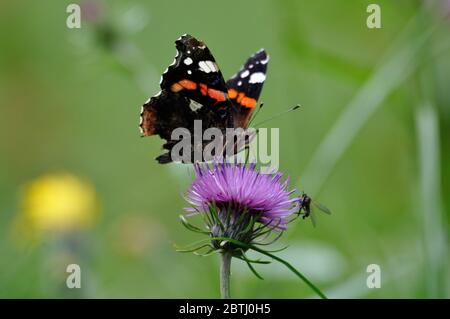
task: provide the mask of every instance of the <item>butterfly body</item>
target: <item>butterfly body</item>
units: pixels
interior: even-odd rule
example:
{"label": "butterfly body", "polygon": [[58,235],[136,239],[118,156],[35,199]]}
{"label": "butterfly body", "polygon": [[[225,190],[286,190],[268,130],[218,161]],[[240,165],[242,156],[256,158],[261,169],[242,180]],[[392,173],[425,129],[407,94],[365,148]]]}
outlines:
{"label": "butterfly body", "polygon": [[[140,116],[140,128],[143,136],[158,135],[167,142],[162,147],[169,151],[156,158],[159,163],[168,163],[173,160],[170,151],[180,141],[171,135],[178,128],[184,128],[194,134],[194,125],[196,120],[201,120],[202,130],[210,128],[217,128],[225,135],[226,128],[247,128],[261,91],[265,78],[269,58],[264,50],[259,51],[250,57],[238,73],[226,82],[213,56],[206,45],[202,42],[189,35],[183,35],[176,42],[177,54],[173,62],[166,70],[161,77],[160,85],[161,91],[149,99],[143,105]],[[210,140],[203,140],[200,145],[205,146]],[[195,140],[192,136],[192,145]],[[194,144],[192,150],[196,149]]]}

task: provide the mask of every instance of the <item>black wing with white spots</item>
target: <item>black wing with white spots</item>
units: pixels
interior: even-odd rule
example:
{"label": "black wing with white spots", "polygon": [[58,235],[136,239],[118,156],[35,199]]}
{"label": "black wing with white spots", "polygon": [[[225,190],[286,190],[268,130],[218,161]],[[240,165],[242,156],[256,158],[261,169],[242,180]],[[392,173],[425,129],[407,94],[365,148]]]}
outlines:
{"label": "black wing with white spots", "polygon": [[169,90],[175,93],[179,93],[206,107],[216,106],[218,104],[227,100],[227,88],[221,72],[213,56],[208,48],[204,43],[189,35],[183,35],[175,42],[177,50],[177,54],[173,62],[162,75],[160,85],[162,90]]}
{"label": "black wing with white spots", "polygon": [[237,74],[236,74],[226,82],[229,97],[234,105],[233,111],[234,125],[236,127],[242,127],[246,128],[251,117],[261,92],[266,77],[267,67],[269,57],[264,49],[261,49],[249,58]]}

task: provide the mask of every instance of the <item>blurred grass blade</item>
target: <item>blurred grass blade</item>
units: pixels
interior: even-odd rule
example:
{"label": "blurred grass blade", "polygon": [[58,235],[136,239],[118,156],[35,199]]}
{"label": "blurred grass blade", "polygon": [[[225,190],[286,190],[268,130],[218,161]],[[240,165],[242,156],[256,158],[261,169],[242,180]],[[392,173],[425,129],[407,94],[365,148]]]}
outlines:
{"label": "blurred grass blade", "polygon": [[448,251],[444,225],[446,224],[443,219],[440,179],[441,174],[440,169],[440,156],[438,118],[436,111],[430,104],[426,105],[418,109],[416,115],[416,123],[419,165],[420,173],[419,177],[420,187],[419,224],[421,225],[423,234],[423,247],[425,256],[425,270],[427,294],[429,298],[446,298],[445,286],[448,281],[446,273],[447,269],[446,265]]}
{"label": "blurred grass blade", "polygon": [[[386,58],[386,62],[378,68],[345,108],[313,154],[305,170],[301,188],[307,188],[310,193],[317,194],[341,157],[348,148],[363,126],[391,92],[403,82],[417,67],[418,54],[427,42],[437,25],[432,25],[421,33],[413,32],[418,30],[409,30],[414,27],[416,19],[420,18],[422,13],[418,13],[407,26],[397,42],[393,44],[390,55]],[[409,36],[402,36],[405,32]]]}

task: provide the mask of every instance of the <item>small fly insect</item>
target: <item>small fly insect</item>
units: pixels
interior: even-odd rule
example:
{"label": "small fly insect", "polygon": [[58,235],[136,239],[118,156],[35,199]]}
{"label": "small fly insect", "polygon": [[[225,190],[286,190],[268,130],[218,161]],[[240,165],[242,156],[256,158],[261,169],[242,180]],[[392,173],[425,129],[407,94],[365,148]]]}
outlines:
{"label": "small fly insect", "polygon": [[321,204],[311,199],[306,193],[302,193],[301,197],[300,198],[300,207],[299,212],[298,214],[302,216],[303,219],[310,217],[312,223],[315,228],[316,224],[316,218],[314,212],[314,210],[311,204],[316,207],[323,212],[330,215],[332,213],[331,212],[328,208]]}

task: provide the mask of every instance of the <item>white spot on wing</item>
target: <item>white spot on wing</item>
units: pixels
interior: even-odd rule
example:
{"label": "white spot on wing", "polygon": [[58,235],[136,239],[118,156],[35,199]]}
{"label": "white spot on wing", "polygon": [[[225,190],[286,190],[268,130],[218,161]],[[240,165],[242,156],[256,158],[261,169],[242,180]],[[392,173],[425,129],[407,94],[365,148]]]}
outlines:
{"label": "white spot on wing", "polygon": [[189,74],[192,74],[192,71],[191,70],[187,70],[188,75]]}
{"label": "white spot on wing", "polygon": [[263,64],[263,65],[268,63],[268,62],[270,58],[268,55],[265,60],[261,60],[261,64]]}
{"label": "white spot on wing", "polygon": [[184,64],[189,65],[193,63],[193,60],[189,57],[188,57],[184,59]]}
{"label": "white spot on wing", "polygon": [[249,67],[251,69],[255,66],[252,64],[250,64]]}
{"label": "white spot on wing", "polygon": [[264,73],[260,72],[256,72],[256,73],[251,74],[249,81],[249,83],[263,83],[266,78],[266,75]]}
{"label": "white spot on wing", "polygon": [[242,85],[242,81],[238,81],[237,85],[240,86]]}
{"label": "white spot on wing", "polygon": [[245,70],[243,73],[242,71],[241,78],[244,78],[248,76],[250,72],[248,70]]}
{"label": "white spot on wing", "polygon": [[200,61],[198,64],[201,71],[205,72],[206,73],[212,72],[211,71],[205,61]]}
{"label": "white spot on wing", "polygon": [[209,65],[210,69],[214,72],[217,72],[218,71],[218,67],[216,63],[211,61],[207,61],[205,62]]}
{"label": "white spot on wing", "polygon": [[201,71],[206,72],[204,73],[216,72],[218,71],[218,67],[217,67],[216,63],[215,63],[211,61],[200,61],[198,64]]}
{"label": "white spot on wing", "polygon": [[202,104],[195,101],[191,99],[190,98],[190,102],[189,106],[192,111],[194,111],[194,112],[203,107],[203,105]]}

